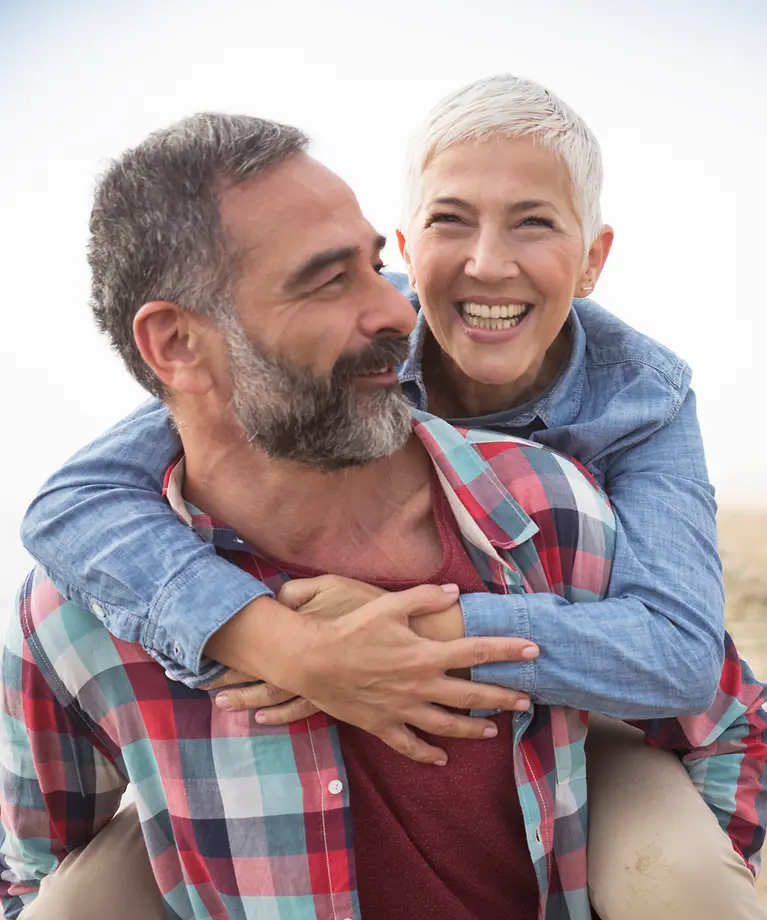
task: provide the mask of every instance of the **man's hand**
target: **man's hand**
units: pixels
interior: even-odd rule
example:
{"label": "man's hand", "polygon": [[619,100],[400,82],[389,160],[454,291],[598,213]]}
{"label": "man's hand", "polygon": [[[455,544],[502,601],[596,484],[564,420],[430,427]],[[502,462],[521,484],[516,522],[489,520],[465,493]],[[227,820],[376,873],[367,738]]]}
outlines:
{"label": "man's hand", "polygon": [[[446,711],[441,705],[456,709],[524,709],[530,705],[525,695],[507,689],[451,678],[445,673],[492,661],[531,660],[539,650],[527,640],[511,638],[472,638],[438,642],[419,637],[410,627],[410,620],[448,610],[456,604],[458,593],[455,587],[422,586],[407,591],[388,594],[369,586],[358,589],[357,604],[371,593],[372,598],[350,613],[344,613],[343,594],[350,580],[320,578],[293,589],[293,603],[299,598],[317,604],[315,615],[304,618],[302,631],[291,627],[295,646],[277,655],[280,644],[272,642],[270,659],[260,668],[272,686],[227,691],[231,704],[224,708],[242,708],[241,703],[253,706],[255,694],[266,692],[271,698],[259,701],[261,705],[280,703],[287,695],[304,697],[289,704],[292,721],[318,709],[378,736],[393,749],[421,763],[446,763],[446,753],[415,735],[411,727],[436,735],[466,738],[492,737],[497,730],[493,722]],[[333,601],[324,607],[330,618],[316,613],[325,593]],[[274,724],[267,711],[258,713],[259,722]],[[283,697],[275,687],[286,687]],[[245,658],[241,649],[237,664]]]}

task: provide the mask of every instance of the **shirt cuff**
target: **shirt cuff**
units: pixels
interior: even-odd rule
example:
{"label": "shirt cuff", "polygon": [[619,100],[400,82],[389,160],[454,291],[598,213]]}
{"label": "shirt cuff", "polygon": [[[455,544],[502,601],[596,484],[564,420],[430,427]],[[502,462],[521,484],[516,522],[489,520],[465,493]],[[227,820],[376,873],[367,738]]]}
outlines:
{"label": "shirt cuff", "polygon": [[[141,643],[158,661],[174,663],[192,675],[201,676],[203,671],[206,681],[215,679],[209,660],[204,657],[203,651],[210,638],[236,614],[255,599],[264,595],[274,597],[273,592],[250,575],[217,556],[206,556],[184,570],[164,588],[150,609]],[[172,668],[165,664],[167,670],[171,670],[175,678],[190,683],[176,667]]]}
{"label": "shirt cuff", "polygon": [[[486,593],[460,595],[460,602],[463,614],[465,637],[516,637],[534,641],[532,637],[525,595],[501,595]],[[494,684],[529,694],[534,693],[536,672],[536,661],[493,662],[476,666],[471,669],[471,677],[474,681]]]}

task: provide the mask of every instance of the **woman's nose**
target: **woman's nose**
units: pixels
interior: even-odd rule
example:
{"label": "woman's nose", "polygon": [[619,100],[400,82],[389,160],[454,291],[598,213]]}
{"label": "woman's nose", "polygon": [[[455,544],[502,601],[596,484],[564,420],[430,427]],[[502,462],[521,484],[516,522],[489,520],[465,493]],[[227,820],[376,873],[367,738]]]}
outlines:
{"label": "woman's nose", "polygon": [[513,247],[500,234],[487,232],[479,235],[476,239],[467,259],[465,270],[468,276],[487,283],[493,283],[520,276],[520,270]]}

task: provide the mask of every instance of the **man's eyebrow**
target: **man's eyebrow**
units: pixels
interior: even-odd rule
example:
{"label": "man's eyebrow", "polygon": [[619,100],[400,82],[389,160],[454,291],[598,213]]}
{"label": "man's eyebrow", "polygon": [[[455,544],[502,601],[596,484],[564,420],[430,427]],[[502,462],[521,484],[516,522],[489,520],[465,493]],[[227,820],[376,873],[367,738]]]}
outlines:
{"label": "man's eyebrow", "polygon": [[[295,290],[307,286],[314,278],[328,267],[337,263],[342,263],[359,256],[362,251],[361,246],[352,246],[348,247],[340,247],[319,252],[309,258],[289,277],[285,284],[285,290]],[[385,247],[387,241],[384,236],[378,234],[373,243],[373,247],[376,253]]]}

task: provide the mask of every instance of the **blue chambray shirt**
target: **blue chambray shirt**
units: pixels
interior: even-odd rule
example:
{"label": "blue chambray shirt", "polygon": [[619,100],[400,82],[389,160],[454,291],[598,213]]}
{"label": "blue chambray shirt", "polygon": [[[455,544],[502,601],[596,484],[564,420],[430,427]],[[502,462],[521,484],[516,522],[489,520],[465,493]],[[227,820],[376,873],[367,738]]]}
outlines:
{"label": "blue chambray shirt", "polygon": [[[596,711],[618,718],[668,717],[706,710],[715,695],[723,660],[724,598],[716,538],[714,489],[709,483],[688,365],[665,347],[639,333],[589,299],[574,301],[569,319],[573,353],[554,386],[532,403],[479,419],[462,419],[459,424],[525,437],[576,458],[590,470],[611,499],[619,524],[609,597],[597,603],[571,603],[552,593],[519,596],[465,595],[461,599],[467,635],[514,635],[534,640],[543,652],[535,662],[486,664],[474,669],[473,678],[529,692],[536,702]],[[29,552],[45,567],[61,592],[90,608],[121,639],[141,643],[173,676],[194,687],[206,684],[221,673],[222,667],[202,656],[207,640],[243,606],[270,590],[216,556],[215,550],[179,524],[160,497],[163,473],[181,447],[162,404],[151,400],[75,456],[44,485],[23,521],[22,538]],[[400,376],[407,395],[418,409],[428,408],[420,361],[428,328],[421,313]],[[389,280],[418,306],[404,276],[391,274]]]}

